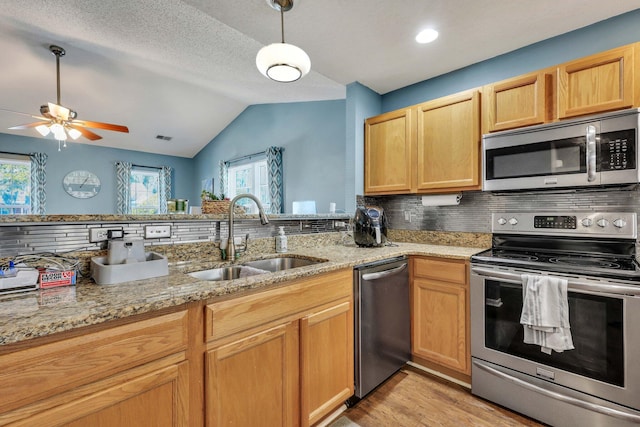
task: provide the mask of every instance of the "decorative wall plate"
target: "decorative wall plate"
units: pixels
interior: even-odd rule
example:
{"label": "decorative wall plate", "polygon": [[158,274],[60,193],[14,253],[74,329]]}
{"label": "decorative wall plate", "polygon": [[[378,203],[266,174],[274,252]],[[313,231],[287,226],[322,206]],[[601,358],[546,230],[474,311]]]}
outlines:
{"label": "decorative wall plate", "polygon": [[85,170],[78,170],[67,173],[63,180],[63,186],[66,192],[73,197],[83,199],[94,197],[99,193],[101,186],[100,179],[94,174]]}

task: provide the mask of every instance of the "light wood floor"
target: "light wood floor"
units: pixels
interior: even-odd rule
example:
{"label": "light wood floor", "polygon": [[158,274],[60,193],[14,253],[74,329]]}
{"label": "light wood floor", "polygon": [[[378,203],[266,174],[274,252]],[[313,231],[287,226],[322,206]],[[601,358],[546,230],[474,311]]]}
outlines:
{"label": "light wood floor", "polygon": [[472,395],[468,389],[458,385],[441,379],[412,367],[406,366],[353,407],[346,410],[332,426],[336,427],[349,425],[345,418],[362,427],[386,427],[441,426],[445,427],[478,426],[494,427],[503,426],[544,426],[532,420]]}

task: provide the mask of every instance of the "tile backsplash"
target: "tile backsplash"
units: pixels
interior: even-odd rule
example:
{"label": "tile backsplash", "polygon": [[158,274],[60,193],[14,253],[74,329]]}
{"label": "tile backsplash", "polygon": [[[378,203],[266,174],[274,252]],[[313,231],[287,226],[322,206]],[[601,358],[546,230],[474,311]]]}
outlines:
{"label": "tile backsplash", "polygon": [[384,207],[391,228],[396,229],[491,233],[491,216],[492,212],[515,211],[602,211],[640,212],[640,191],[638,186],[600,190],[577,190],[565,192],[547,192],[495,193],[476,191],[464,193],[459,205],[450,206],[428,207],[422,206],[422,197],[418,195],[409,195],[365,197],[357,202]]}
{"label": "tile backsplash", "polygon": [[[169,245],[191,243],[216,242],[228,236],[228,222],[223,220],[194,220],[193,219],[157,222],[151,221],[105,222],[84,222],[66,223],[62,222],[0,223],[0,257],[8,257],[46,252],[59,253],[81,251],[99,251],[106,248],[106,242],[93,243],[89,242],[89,229],[94,227],[113,228],[123,228],[126,238],[144,238],[144,227],[148,225],[171,225],[171,237],[160,239],[147,239],[144,245]],[[268,225],[262,226],[258,220],[236,220],[234,226],[234,235],[237,237],[249,234],[251,239],[275,236],[279,226],[284,226],[287,235],[333,232],[335,220],[320,218],[299,220],[295,219],[282,220],[272,219]]]}

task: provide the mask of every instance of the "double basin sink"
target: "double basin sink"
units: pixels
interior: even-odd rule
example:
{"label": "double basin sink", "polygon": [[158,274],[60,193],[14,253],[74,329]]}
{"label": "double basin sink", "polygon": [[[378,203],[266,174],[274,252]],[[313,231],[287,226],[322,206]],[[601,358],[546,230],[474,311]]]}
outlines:
{"label": "double basin sink", "polygon": [[327,260],[305,258],[289,257],[277,257],[245,262],[240,265],[234,265],[188,273],[191,276],[200,280],[213,281],[231,280],[256,275],[286,270],[294,268],[303,267],[325,262]]}

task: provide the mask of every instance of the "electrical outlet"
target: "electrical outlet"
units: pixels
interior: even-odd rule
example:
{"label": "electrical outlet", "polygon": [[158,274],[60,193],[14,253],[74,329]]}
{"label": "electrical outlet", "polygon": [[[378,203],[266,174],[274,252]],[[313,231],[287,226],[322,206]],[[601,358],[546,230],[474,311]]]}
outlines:
{"label": "electrical outlet", "polygon": [[148,225],[144,227],[144,239],[157,238],[167,238],[171,237],[171,225],[156,225],[152,226]]}
{"label": "electrical outlet", "polygon": [[118,228],[112,227],[114,228],[89,228],[89,242],[94,243],[108,240],[108,231],[118,232],[122,232],[123,231],[122,227],[116,227]]}

